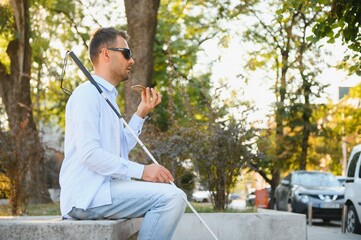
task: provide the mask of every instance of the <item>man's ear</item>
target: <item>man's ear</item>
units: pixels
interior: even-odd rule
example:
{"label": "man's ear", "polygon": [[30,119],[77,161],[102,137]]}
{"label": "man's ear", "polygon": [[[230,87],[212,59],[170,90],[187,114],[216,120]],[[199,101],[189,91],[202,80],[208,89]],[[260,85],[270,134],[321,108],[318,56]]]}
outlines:
{"label": "man's ear", "polygon": [[105,48],[104,48],[101,50],[100,57],[101,58],[106,62],[110,62],[110,58],[109,51]]}

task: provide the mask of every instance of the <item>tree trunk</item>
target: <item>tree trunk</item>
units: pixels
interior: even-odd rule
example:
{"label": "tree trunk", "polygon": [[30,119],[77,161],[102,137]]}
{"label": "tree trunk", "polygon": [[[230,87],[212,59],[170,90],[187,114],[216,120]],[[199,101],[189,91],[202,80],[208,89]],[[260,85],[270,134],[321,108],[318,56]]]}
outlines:
{"label": "tree trunk", "polygon": [[8,118],[10,133],[15,142],[17,157],[16,161],[29,161],[29,164],[24,164],[24,166],[29,166],[25,172],[19,173],[25,175],[27,186],[23,186],[29,192],[25,195],[30,197],[30,201],[35,203],[44,202],[48,202],[50,199],[45,183],[45,175],[42,171],[43,167],[43,153],[33,116],[30,94],[31,47],[29,41],[30,30],[29,11],[29,5],[27,0],[12,0],[11,3],[14,10],[16,25],[16,39],[9,42],[7,49],[7,53],[10,59],[10,74],[7,73],[4,65],[0,62],[0,93]]}
{"label": "tree trunk", "polygon": [[220,163],[218,165],[216,168],[217,175],[216,178],[216,191],[214,194],[215,197],[214,202],[214,206],[215,210],[222,211],[224,210],[226,205],[225,196],[226,189],[225,188],[225,179],[224,172],[225,172]]}
{"label": "tree trunk", "polygon": [[303,57],[306,50],[307,43],[306,42],[306,32],[307,24],[304,24],[303,35],[302,41],[300,47],[298,59],[299,64],[298,68],[302,79],[302,90],[304,98],[304,103],[302,115],[303,129],[302,133],[301,154],[299,160],[300,170],[306,170],[308,150],[309,144],[308,145],[310,135],[312,130],[311,128],[311,124],[310,120],[312,115],[312,110],[310,102],[311,88],[311,84],[308,76],[305,75],[305,67],[303,61]]}
{"label": "tree trunk", "polygon": [[157,23],[157,16],[160,0],[149,0],[145,1],[141,0],[125,0],[125,5],[128,28],[128,33],[130,36],[129,45],[132,50],[135,63],[132,68],[131,76],[125,86],[125,113],[127,118],[129,119],[136,109],[140,101],[140,96],[137,94],[131,93],[130,86],[136,84],[140,84],[146,86],[151,86],[153,69],[153,47],[155,38]]}

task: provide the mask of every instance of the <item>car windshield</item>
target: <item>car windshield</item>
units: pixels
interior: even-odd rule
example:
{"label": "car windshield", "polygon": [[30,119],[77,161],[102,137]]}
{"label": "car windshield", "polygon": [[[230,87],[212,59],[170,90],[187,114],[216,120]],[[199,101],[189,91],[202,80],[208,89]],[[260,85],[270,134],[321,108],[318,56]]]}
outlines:
{"label": "car windshield", "polygon": [[337,187],[342,185],[340,183],[333,175],[325,173],[315,173],[305,172],[303,173],[294,174],[294,184],[303,186],[314,187],[324,186],[325,187]]}

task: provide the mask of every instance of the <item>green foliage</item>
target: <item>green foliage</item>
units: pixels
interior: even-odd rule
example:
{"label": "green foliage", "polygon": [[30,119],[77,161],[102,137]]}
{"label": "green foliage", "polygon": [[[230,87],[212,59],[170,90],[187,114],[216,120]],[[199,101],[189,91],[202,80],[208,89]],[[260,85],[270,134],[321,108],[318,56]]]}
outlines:
{"label": "green foliage", "polygon": [[[89,70],[91,65],[87,55],[87,45],[90,30],[94,25],[89,19],[88,23],[84,23],[84,15],[85,7],[78,1],[58,0],[45,1],[34,1],[31,8],[32,22],[32,32],[31,36],[32,56],[32,78],[31,85],[33,94],[32,99],[34,106],[34,115],[38,123],[46,124],[51,126],[55,124],[64,127],[65,121],[64,117],[65,111],[65,105],[69,96],[62,92],[60,86],[60,77],[63,65],[63,60],[66,50],[73,50]],[[64,82],[65,87],[71,91],[78,85],[85,80],[85,77],[78,69],[69,57]],[[79,56],[78,49],[82,49]]]}
{"label": "green foliage", "polygon": [[[73,51],[88,69],[91,70],[91,65],[87,51],[88,43],[91,31],[95,30],[95,27],[100,27],[98,20],[115,16],[119,18],[119,13],[114,13],[114,7],[112,1],[89,1],[84,5],[81,1],[63,0],[43,0],[33,2],[31,10],[32,17],[32,36],[31,40],[32,52],[32,78],[31,85],[33,94],[32,99],[34,106],[34,115],[37,121],[50,126],[56,124],[65,127],[65,106],[69,96],[62,92],[60,86],[60,77],[63,65],[63,59],[67,50]],[[75,89],[80,83],[86,81],[86,78],[69,57],[66,72],[64,79],[64,87],[71,91]],[[114,27],[123,28],[119,23]]]}
{"label": "green foliage", "polygon": [[8,73],[10,72],[10,59],[6,52],[7,47],[9,40],[13,38],[14,36],[14,30],[15,22],[12,9],[9,3],[4,2],[6,3],[0,3],[0,58],[2,63],[5,67]]}
{"label": "green foliage", "polygon": [[[272,173],[273,169],[284,170],[289,168],[289,162],[283,161],[278,161],[279,157],[285,158],[282,156],[278,156],[276,151],[277,141],[275,131],[270,125],[269,128],[262,131],[260,131],[260,135],[257,139],[257,146],[259,153],[257,157],[251,159],[251,164],[257,166],[258,170],[262,172],[271,179],[272,177]],[[282,154],[290,155],[287,151],[283,151]]]}
{"label": "green foliage", "polygon": [[[181,126],[179,120],[166,131],[155,131],[147,126],[144,134],[146,142],[150,143],[149,147],[157,160],[163,165],[170,169],[175,177],[176,184],[189,192],[189,196],[193,189],[195,177],[192,172],[195,171],[201,184],[204,188],[213,192],[215,201],[214,204],[215,209],[222,210],[228,205],[227,196],[234,187],[241,169],[246,163],[251,155],[252,139],[255,136],[254,129],[246,124],[248,114],[252,109],[248,103],[228,99],[221,101],[218,93],[213,95],[211,101],[209,96],[205,96],[207,102],[212,102],[211,106],[206,115],[207,122],[203,118],[195,119],[193,124],[188,123]],[[226,109],[231,109],[233,108],[238,109],[237,118],[231,116]],[[182,181],[187,179],[187,186]],[[223,89],[228,89],[225,85]],[[139,155],[137,158],[142,159]]]}
{"label": "green foliage", "polygon": [[254,130],[245,128],[241,120],[236,120],[231,118],[227,121],[222,121],[215,123],[210,123],[207,128],[199,128],[190,132],[190,134],[193,138],[191,147],[192,151],[192,158],[200,177],[200,181],[205,188],[211,191],[215,201],[214,204],[215,209],[222,210],[226,207],[228,203],[227,199],[228,195],[234,187],[241,170],[246,164],[252,154],[251,153],[252,146],[251,141],[254,136]]}
{"label": "green foliage", "polygon": [[[0,173],[0,199],[2,198],[6,198],[8,197],[10,193],[11,185],[10,179],[6,176]],[[3,172],[4,170],[1,161],[0,164],[0,172]]]}
{"label": "green foliage", "polygon": [[313,141],[317,152],[319,154],[318,159],[322,161],[316,162],[315,168],[320,167],[320,162],[324,169],[329,170],[338,175],[341,175],[342,168],[340,162],[343,157],[342,154],[342,142],[345,142],[347,146],[347,155],[349,155],[353,146],[361,143],[360,135],[361,133],[361,129],[359,123],[361,119],[361,110],[359,109],[361,94],[361,86],[359,85],[351,88],[349,94],[344,96],[344,98],[336,105],[332,103],[318,106],[314,113],[313,118],[317,120],[318,134],[313,137]]}
{"label": "green foliage", "polygon": [[8,39],[13,33],[12,29],[14,28],[14,24],[15,24],[13,12],[11,6],[10,8],[10,4],[6,2],[2,3],[0,3],[0,28],[1,38],[5,38]]}
{"label": "green foliage", "polygon": [[[187,190],[193,190],[194,186],[193,182],[194,176],[191,172],[195,170],[199,174],[201,183],[208,189],[217,193],[215,205],[216,209],[224,209],[227,195],[234,185],[241,166],[245,161],[246,152],[243,148],[249,147],[243,140],[246,130],[242,128],[240,122],[246,118],[238,121],[232,120],[225,121],[229,116],[228,110],[238,107],[244,103],[227,99],[228,103],[221,102],[217,96],[210,96],[210,71],[196,76],[193,70],[197,62],[197,56],[200,51],[208,51],[201,46],[208,39],[215,38],[219,39],[220,47],[227,47],[229,39],[226,28],[222,28],[221,21],[235,16],[230,14],[230,1],[225,1],[221,3],[217,1],[162,1],[158,14],[158,26],[154,49],[154,57],[155,61],[153,79],[153,84],[163,94],[162,103],[153,115],[152,122],[157,128],[156,134],[151,130],[144,133],[147,141],[152,143],[151,148],[159,162],[170,169],[176,177],[176,184]],[[187,167],[187,159],[191,160],[195,169]],[[182,181],[188,182],[187,187]],[[213,176],[214,171],[219,172]],[[217,185],[222,180],[223,184]]]}
{"label": "green foliage", "polygon": [[276,98],[274,116],[275,122],[269,123],[269,129],[265,129],[258,140],[259,157],[252,159],[251,168],[256,170],[274,187],[281,172],[285,172],[290,169],[306,168],[306,164],[310,164],[311,168],[315,166],[315,160],[318,156],[317,147],[310,145],[313,135],[317,135],[316,120],[312,116],[315,109],[313,102],[323,94],[325,86],[318,81],[317,77],[321,70],[320,52],[317,46],[307,40],[308,33],[326,10],[324,6],[312,1],[272,1],[265,3],[248,6],[250,16],[254,17],[254,24],[245,31],[245,38],[254,43],[255,47],[250,52],[251,57],[246,66],[251,70],[266,69],[271,73],[274,80],[274,90]]}
{"label": "green foliage", "polygon": [[[234,186],[239,170],[251,161],[269,179],[276,172],[298,167],[298,161],[301,150],[302,134],[306,122],[311,129],[307,161],[310,167],[318,168],[321,158],[331,157],[331,170],[338,173],[340,168],[337,162],[340,158],[339,143],[342,137],[342,131],[346,131],[350,143],[358,142],[360,113],[352,107],[316,106],[311,103],[322,94],[324,86],[317,83],[319,50],[313,46],[317,38],[310,38],[311,42],[305,41],[304,29],[308,30],[313,27],[314,21],[318,22],[314,29],[315,33],[332,41],[340,35],[353,51],[360,52],[358,22],[354,17],[360,12],[358,3],[351,1],[352,6],[343,1],[335,1],[330,16],[324,8],[329,2],[325,0],[279,1],[264,2],[256,1],[215,1],[193,0],[189,1],[171,0],[162,0],[158,14],[158,25],[153,54],[155,63],[152,83],[163,95],[162,103],[151,116],[151,124],[143,136],[158,161],[171,170],[176,179],[176,183],[190,195],[197,173],[203,186],[214,192],[217,209],[224,209],[226,196]],[[61,92],[59,81],[65,50],[75,50],[84,64],[90,69],[90,64],[86,51],[90,31],[101,24],[96,20],[103,17],[110,23],[115,15],[118,24],[119,13],[113,1],[88,1],[82,5],[84,1],[62,0],[30,0],[32,61],[32,96],[34,115],[39,123],[64,125],[64,111],[68,96]],[[273,122],[256,139],[260,154],[257,158],[251,154],[252,142],[256,141],[255,130],[248,126],[247,111],[252,111],[249,103],[239,102],[234,94],[225,101],[221,101],[217,93],[211,93],[212,86],[210,68],[200,75],[194,71],[201,51],[207,52],[202,43],[213,38],[218,39],[220,48],[227,48],[231,37],[224,23],[232,18],[244,18],[246,13],[255,23],[245,32],[245,39],[253,42],[254,48],[250,49],[246,67],[250,70],[267,69],[269,76],[275,80],[274,89],[277,100],[274,110],[274,116],[282,121],[282,138],[277,133]],[[13,38],[14,21],[10,6],[0,4],[0,59],[8,58],[5,52],[8,41]],[[69,58],[65,86],[72,91],[85,78]],[[331,112],[332,120],[321,126],[317,124],[320,119],[327,118]],[[134,159],[146,159],[139,149],[134,154]],[[240,116],[232,117],[230,113],[236,108]],[[344,57],[351,62],[359,56],[355,53],[352,57]],[[349,95],[356,97],[361,91],[356,89]],[[304,113],[312,117],[305,121]],[[342,119],[339,111],[349,118]],[[186,165],[191,158],[193,166]],[[124,101],[121,93],[118,102]],[[95,10],[96,14],[92,15],[90,9]],[[9,66],[9,60],[2,62]],[[285,78],[282,84],[282,73]],[[298,61],[302,56],[303,62]],[[309,99],[304,98],[308,93]]]}
{"label": "green foliage", "polygon": [[310,39],[314,42],[318,41],[321,39],[326,38],[329,43],[334,43],[336,38],[341,38],[344,44],[353,52],[346,56],[345,62],[350,58],[347,65],[343,64],[343,66],[349,70],[350,74],[355,73],[361,76],[361,34],[360,30],[361,22],[361,2],[358,0],[333,0],[330,2],[332,3],[318,0],[312,1],[329,7],[329,11],[323,14],[323,15],[313,29],[314,36]]}
{"label": "green foliage", "polygon": [[[153,125],[147,125],[143,134],[144,142],[148,143],[148,147],[159,163],[170,170],[175,179],[175,184],[186,192],[188,197],[190,198],[195,186],[195,180],[194,169],[189,159],[189,145],[190,143],[185,136],[188,132],[188,128],[178,127],[174,126],[166,131],[159,132],[159,129],[152,129]],[[139,159],[147,158],[142,149],[138,149],[138,152],[132,155]]]}
{"label": "green foliage", "polygon": [[205,73],[201,75],[194,75],[192,71],[197,62],[197,56],[198,52],[202,51],[202,43],[210,39],[221,35],[227,29],[221,29],[218,23],[219,14],[224,14],[224,8],[229,2],[220,5],[215,1],[208,1],[194,0],[192,1],[162,1],[160,7],[158,14],[158,23],[157,32],[154,49],[154,65],[153,84],[156,85],[164,97],[161,105],[157,110],[157,121],[161,130],[166,130],[175,122],[181,125],[189,124],[194,124],[195,119],[205,121],[207,120],[207,104],[209,104],[206,96],[210,88],[210,73]]}

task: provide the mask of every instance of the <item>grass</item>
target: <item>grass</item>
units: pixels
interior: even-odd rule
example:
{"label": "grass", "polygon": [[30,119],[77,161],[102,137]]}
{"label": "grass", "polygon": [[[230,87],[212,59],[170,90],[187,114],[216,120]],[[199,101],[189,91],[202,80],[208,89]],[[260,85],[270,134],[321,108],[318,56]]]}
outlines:
{"label": "grass", "polygon": [[[22,215],[26,216],[36,216],[55,215],[61,215],[59,203],[50,203],[48,204],[34,204],[28,205],[27,209],[25,214]],[[0,216],[11,216],[11,208],[9,204],[3,204],[5,205],[0,205]]]}
{"label": "grass", "polygon": [[[59,203],[51,203],[47,204],[38,204],[30,205],[28,206],[25,214],[22,215],[26,216],[30,216],[61,215]],[[192,206],[195,208],[198,213],[211,213],[218,212],[213,209],[213,207],[211,203],[199,203],[191,202]],[[243,210],[227,209],[222,212],[229,213],[250,213],[257,212],[257,209],[253,207],[247,207],[247,208]],[[11,208],[9,204],[3,204],[5,205],[0,205],[0,216],[11,216]],[[191,209],[187,206],[185,213],[192,213]]]}
{"label": "grass", "polygon": [[[221,211],[215,211],[211,203],[201,203],[191,202],[191,205],[195,208],[198,213],[212,213],[219,212]],[[247,208],[243,210],[231,209],[227,209],[221,212],[229,213],[248,213],[257,212],[257,209],[253,207],[247,207]],[[190,213],[193,211],[187,206],[186,210],[185,211],[186,213]]]}

